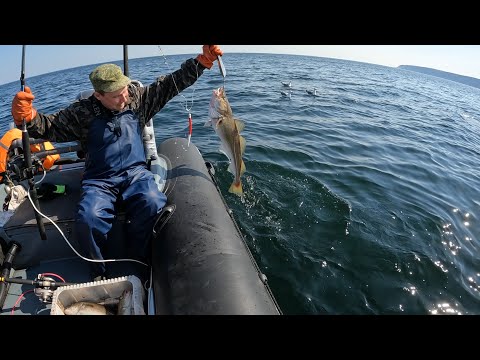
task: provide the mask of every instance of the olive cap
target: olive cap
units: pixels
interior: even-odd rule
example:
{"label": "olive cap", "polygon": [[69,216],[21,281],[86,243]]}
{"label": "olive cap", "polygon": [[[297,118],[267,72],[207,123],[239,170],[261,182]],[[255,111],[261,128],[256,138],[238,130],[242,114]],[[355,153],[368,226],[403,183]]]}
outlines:
{"label": "olive cap", "polygon": [[119,90],[126,86],[131,82],[130,78],[124,75],[121,68],[117,65],[113,64],[104,64],[97,67],[90,73],[89,77],[95,91],[112,92]]}

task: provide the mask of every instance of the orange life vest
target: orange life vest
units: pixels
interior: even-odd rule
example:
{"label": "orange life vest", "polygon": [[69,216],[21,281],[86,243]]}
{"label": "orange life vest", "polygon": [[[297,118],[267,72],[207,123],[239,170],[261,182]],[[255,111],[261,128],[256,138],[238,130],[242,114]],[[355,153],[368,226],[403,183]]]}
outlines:
{"label": "orange life vest", "polygon": [[[2,179],[2,174],[6,171],[7,165],[9,158],[9,153],[10,147],[13,141],[17,140],[22,138],[22,133],[20,129],[14,128],[6,132],[0,140],[0,182]],[[30,145],[31,152],[33,153],[46,150],[51,150],[55,148],[50,142],[46,141],[39,144],[34,144]],[[43,169],[48,170],[53,166],[54,162],[60,158],[60,154],[56,154],[52,155],[49,155],[42,159]]]}

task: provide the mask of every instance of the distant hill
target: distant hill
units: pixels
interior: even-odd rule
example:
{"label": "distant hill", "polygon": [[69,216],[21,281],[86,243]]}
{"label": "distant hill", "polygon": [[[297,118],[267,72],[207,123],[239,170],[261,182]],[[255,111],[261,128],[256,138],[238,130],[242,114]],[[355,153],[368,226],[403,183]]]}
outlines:
{"label": "distant hill", "polygon": [[422,73],[430,75],[447,79],[453,81],[465,84],[473,87],[480,88],[480,79],[465,76],[443,71],[438,70],[430,68],[416,66],[408,65],[401,65],[397,67],[399,68]]}

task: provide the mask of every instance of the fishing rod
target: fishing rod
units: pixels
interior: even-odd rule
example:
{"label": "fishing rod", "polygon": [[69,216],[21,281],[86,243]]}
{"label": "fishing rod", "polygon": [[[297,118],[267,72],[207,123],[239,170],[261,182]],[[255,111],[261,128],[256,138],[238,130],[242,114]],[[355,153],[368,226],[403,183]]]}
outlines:
{"label": "fishing rod", "polygon": [[[22,124],[22,140],[24,157],[25,169],[25,174],[28,181],[29,187],[29,191],[31,195],[31,199],[36,209],[40,209],[37,193],[34,180],[34,169],[32,165],[30,142],[29,135],[27,129],[26,119],[23,117]],[[42,241],[47,239],[44,224],[39,212],[34,211],[35,216],[38,227]],[[26,45],[22,45],[22,62],[20,82],[21,82],[21,91],[25,91],[25,53]]]}
{"label": "fishing rod", "polygon": [[[156,148],[155,139],[152,132],[148,131],[149,127],[153,127],[152,119],[146,122],[143,134],[145,149],[149,149],[149,143],[151,146],[153,141],[153,152],[146,150],[146,155],[148,167],[150,170],[151,162],[152,160],[156,159]],[[155,315],[155,304],[153,286],[152,278],[153,274],[153,269],[154,268],[150,267],[150,278],[147,299],[148,310],[147,315]],[[125,76],[129,76],[128,61],[128,45],[123,45],[123,52],[124,74]],[[150,140],[144,140],[148,138]]]}
{"label": "fishing rod", "polygon": [[128,45],[123,45],[123,51],[124,69],[124,74],[125,76],[129,76],[128,61]]}

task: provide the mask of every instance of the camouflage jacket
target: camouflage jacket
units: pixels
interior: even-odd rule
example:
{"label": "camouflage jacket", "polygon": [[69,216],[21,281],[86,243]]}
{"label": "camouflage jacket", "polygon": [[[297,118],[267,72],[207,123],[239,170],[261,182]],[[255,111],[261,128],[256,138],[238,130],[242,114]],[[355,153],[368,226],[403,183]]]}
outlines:
{"label": "camouflage jacket", "polygon": [[[40,113],[28,124],[27,128],[29,135],[35,138],[48,140],[54,142],[62,142],[79,141],[83,149],[88,153],[87,139],[90,122],[99,115],[113,116],[113,111],[106,109],[93,95],[88,98],[77,101],[56,113],[48,115]],[[155,82],[145,87],[139,87],[132,84],[128,86],[130,102],[124,110],[131,109],[138,116],[142,130],[150,119],[164,107],[166,103],[179,93],[194,83],[203,73],[206,68],[193,58],[184,62],[179,70],[165,76],[158,77]]]}

